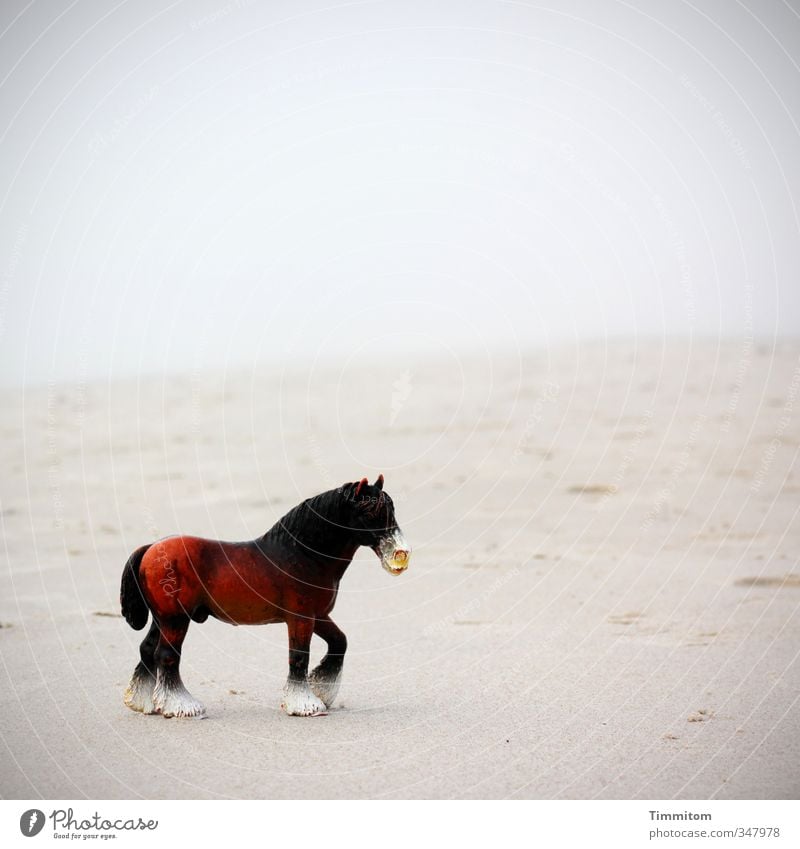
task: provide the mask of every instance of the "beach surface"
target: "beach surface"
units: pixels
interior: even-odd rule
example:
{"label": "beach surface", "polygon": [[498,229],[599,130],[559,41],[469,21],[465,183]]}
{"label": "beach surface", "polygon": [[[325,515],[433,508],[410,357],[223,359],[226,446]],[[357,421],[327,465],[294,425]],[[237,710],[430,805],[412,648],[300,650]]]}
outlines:
{"label": "beach surface", "polygon": [[[0,795],[5,798],[797,798],[800,793],[800,476],[800,342],[680,340],[582,344],[535,351],[408,359],[363,350],[349,362],[214,372],[1,390],[2,452],[0,606]],[[360,551],[345,577],[333,616],[350,643],[338,704],[326,717],[290,718],[279,709],[288,658],[285,626],[232,627],[213,620],[191,627],[183,651],[182,678],[208,711],[206,720],[170,720],[131,712],[121,702],[143,638],[119,617],[119,580],[127,555],[139,545],[176,532],[226,539],[253,539],[309,495],[381,471],[414,554],[407,574],[391,578],[371,551]],[[324,649],[314,638],[312,664]]]}

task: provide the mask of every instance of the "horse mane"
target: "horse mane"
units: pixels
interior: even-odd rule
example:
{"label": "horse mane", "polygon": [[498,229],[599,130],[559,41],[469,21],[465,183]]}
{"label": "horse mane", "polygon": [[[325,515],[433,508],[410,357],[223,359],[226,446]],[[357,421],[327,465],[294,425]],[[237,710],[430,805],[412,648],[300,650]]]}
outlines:
{"label": "horse mane", "polygon": [[341,537],[341,526],[343,493],[338,487],[305,500],[290,510],[267,531],[261,539],[266,542],[276,542],[289,547],[305,547],[318,552],[325,551],[332,537]]}

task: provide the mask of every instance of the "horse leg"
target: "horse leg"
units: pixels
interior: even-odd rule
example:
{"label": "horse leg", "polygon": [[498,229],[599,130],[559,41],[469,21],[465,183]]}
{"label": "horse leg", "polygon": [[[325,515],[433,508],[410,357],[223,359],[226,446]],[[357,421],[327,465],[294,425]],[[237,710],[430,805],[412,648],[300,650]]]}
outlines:
{"label": "horse leg", "polygon": [[179,668],[182,646],[190,621],[188,615],[160,621],[160,635],[155,652],[156,676],[156,683],[153,693],[154,712],[159,713],[166,718],[173,717],[196,717],[205,715],[205,707],[187,691],[180,677]]}
{"label": "horse leg", "polygon": [[345,635],[328,616],[316,618],[313,631],[327,643],[328,651],[320,663],[309,675],[309,681],[311,689],[318,698],[322,700],[327,707],[331,707],[339,690],[344,657],[347,647],[347,640]]}
{"label": "horse leg", "polygon": [[311,638],[314,627],[314,618],[294,617],[287,620],[289,636],[289,675],[284,690],[283,708],[288,715],[307,716],[324,714],[326,710],[324,702],[315,695],[310,688],[307,676]]}
{"label": "horse leg", "polygon": [[140,645],[140,661],[136,667],[124,696],[124,703],[133,710],[149,714],[154,713],[153,692],[156,683],[155,664],[154,656],[160,633],[157,623],[153,620],[148,633]]}

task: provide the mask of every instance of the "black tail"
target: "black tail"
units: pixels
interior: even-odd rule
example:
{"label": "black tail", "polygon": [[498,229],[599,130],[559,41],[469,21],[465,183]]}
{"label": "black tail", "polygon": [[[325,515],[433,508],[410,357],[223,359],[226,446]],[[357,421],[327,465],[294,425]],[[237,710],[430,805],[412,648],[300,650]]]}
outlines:
{"label": "black tail", "polygon": [[138,573],[142,558],[150,546],[146,545],[139,548],[129,557],[122,574],[120,595],[121,611],[128,624],[135,630],[142,630],[148,621],[149,610],[140,587]]}

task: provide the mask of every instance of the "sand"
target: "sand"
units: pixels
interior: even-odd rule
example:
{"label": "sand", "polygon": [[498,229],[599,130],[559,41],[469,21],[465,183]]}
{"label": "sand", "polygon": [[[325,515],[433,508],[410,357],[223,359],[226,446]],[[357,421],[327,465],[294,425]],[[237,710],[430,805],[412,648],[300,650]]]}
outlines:
{"label": "sand", "polygon": [[[555,346],[548,351],[477,353],[448,360],[361,355],[349,363],[233,370],[3,391],[0,627],[0,794],[6,798],[386,798],[796,798],[800,790],[800,568],[798,562],[800,342],[675,340]],[[206,720],[169,720],[132,713],[121,702],[141,637],[118,616],[119,578],[126,556],[142,543],[177,531],[227,539],[252,539],[307,495],[381,470],[414,553],[410,570],[398,579],[385,574],[372,552],[360,552],[346,576],[334,615],[351,643],[339,703],[326,718],[290,718],[279,710],[287,653],[285,627],[235,628],[213,621],[191,627],[184,650],[183,679],[209,710]]]}

